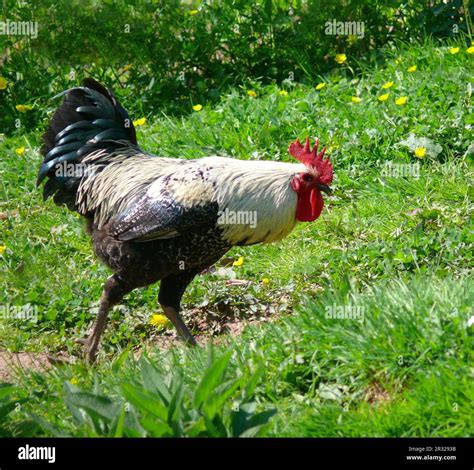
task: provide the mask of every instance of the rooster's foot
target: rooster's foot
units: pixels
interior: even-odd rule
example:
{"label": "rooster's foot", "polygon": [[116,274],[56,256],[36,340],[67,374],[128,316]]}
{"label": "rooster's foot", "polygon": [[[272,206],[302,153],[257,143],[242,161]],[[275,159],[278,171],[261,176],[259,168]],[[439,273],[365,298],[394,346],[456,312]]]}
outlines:
{"label": "rooster's foot", "polygon": [[93,364],[96,360],[99,343],[99,339],[92,335],[88,337],[75,340],[76,343],[84,347],[83,357],[89,364]]}

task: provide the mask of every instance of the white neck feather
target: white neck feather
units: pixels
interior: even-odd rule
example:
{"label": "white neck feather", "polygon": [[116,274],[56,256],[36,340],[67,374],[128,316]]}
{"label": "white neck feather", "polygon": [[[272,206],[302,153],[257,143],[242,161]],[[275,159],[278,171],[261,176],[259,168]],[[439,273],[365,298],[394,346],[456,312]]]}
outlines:
{"label": "white neck feather", "polygon": [[233,244],[241,243],[248,244],[273,242],[282,239],[290,233],[296,224],[296,217],[297,195],[290,185],[291,180],[296,173],[307,171],[304,165],[287,163],[263,161],[245,161],[219,157],[209,157],[201,160],[219,171],[211,171],[210,178],[215,180],[217,189],[217,200],[222,216],[223,237]]}

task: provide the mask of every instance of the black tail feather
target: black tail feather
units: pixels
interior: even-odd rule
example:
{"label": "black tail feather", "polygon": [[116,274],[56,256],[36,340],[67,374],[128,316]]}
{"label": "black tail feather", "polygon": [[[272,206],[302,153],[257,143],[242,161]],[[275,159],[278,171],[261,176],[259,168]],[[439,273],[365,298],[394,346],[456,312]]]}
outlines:
{"label": "black tail feather", "polygon": [[66,203],[70,209],[74,209],[75,193],[82,177],[75,174],[71,176],[57,174],[58,165],[65,163],[78,164],[86,155],[99,149],[109,149],[113,151],[124,145],[137,145],[135,128],[128,114],[111,92],[93,79],[87,78],[83,82],[83,86],[68,90],[57,96],[66,95],[62,104],[55,112],[43,137],[43,143],[41,150],[44,160],[39,170],[37,184],[38,186],[46,177],[50,178],[43,188],[43,195],[45,199],[52,196],[57,204]]}

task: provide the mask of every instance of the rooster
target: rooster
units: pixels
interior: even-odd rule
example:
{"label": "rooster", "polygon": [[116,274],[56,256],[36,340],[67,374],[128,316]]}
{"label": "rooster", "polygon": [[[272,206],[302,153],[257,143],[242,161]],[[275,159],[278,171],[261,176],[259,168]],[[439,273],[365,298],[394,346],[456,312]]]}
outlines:
{"label": "rooster", "polygon": [[[308,137],[304,146],[297,140],[289,145],[289,152],[299,163],[287,163],[268,161],[247,161],[215,156],[192,160],[157,157],[138,148],[134,126],[127,113],[111,92],[94,80],[85,78],[83,85],[63,92],[64,100],[53,116],[43,137],[41,152],[44,158],[39,170],[37,185],[48,179],[42,190],[44,199],[52,198],[57,205],[65,205],[85,218],[96,256],[115,273],[105,282],[96,320],[90,335],[83,342],[86,346],[86,356],[90,362],[95,361],[109,310],[131,291],[161,281],[158,298],[164,313],[187,344],[196,345],[195,339],[179,315],[181,300],[187,287],[196,275],[219,260],[231,247],[274,242],[287,236],[298,222],[310,222],[318,218],[323,208],[322,192],[329,193],[333,175],[331,163],[323,157],[325,148],[318,154],[318,140],[311,150]],[[244,223],[238,218],[222,215],[256,214],[256,224]]]}

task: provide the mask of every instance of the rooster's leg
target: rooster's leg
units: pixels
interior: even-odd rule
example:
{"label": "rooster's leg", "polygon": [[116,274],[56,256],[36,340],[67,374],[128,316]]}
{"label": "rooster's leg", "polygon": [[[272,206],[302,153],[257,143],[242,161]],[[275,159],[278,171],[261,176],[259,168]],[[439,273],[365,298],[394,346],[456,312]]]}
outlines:
{"label": "rooster's leg", "polygon": [[100,302],[98,316],[92,332],[90,336],[84,342],[87,348],[87,358],[90,363],[95,362],[98,348],[100,343],[100,339],[106,325],[109,310],[116,304],[121,301],[125,294],[134,289],[115,274],[106,281]]}
{"label": "rooster's leg", "polygon": [[197,273],[186,271],[177,275],[171,275],[161,280],[159,295],[159,301],[167,318],[172,322],[179,334],[186,343],[193,346],[197,345],[196,341],[191,333],[179,315],[180,309],[180,302],[185,290]]}
{"label": "rooster's leg", "polygon": [[185,342],[185,343],[194,346],[198,345],[195,339],[179,315],[179,311],[172,307],[167,307],[162,305],[163,310],[166,316],[173,324],[181,337]]}

